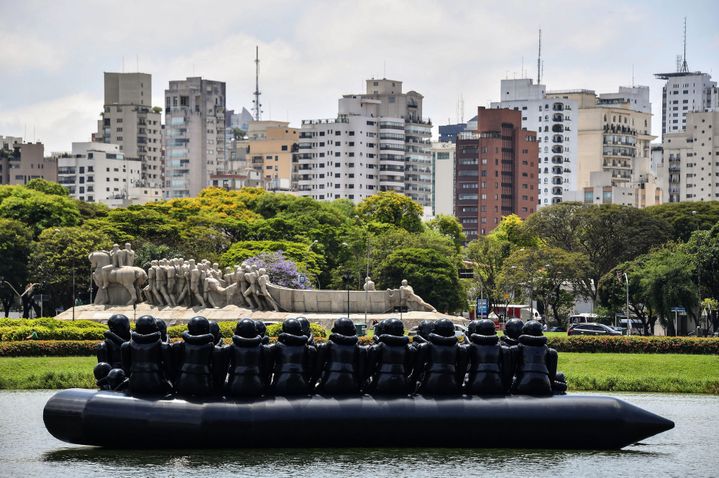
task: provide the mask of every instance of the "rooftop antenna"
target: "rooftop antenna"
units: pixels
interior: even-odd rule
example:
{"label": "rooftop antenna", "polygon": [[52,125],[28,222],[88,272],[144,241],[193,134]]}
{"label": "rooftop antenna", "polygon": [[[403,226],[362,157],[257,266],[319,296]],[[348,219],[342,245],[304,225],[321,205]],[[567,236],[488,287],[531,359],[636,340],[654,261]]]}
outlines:
{"label": "rooftop antenna", "polygon": [[460,113],[461,111],[460,123],[464,123],[464,103],[463,94],[460,94]]}
{"label": "rooftop antenna", "polygon": [[633,89],[635,85],[634,63],[633,65],[632,63],[632,81],[631,83]]}
{"label": "rooftop antenna", "polygon": [[122,73],[124,73],[125,67],[125,60],[123,55],[122,57]]}
{"label": "rooftop antenna", "polygon": [[259,63],[260,63],[258,50],[258,46],[256,46],[256,56],[255,60],[256,70],[256,86],[255,90],[253,94],[254,98],[253,102],[254,116],[255,121],[260,121],[261,113],[262,113],[260,101],[260,97],[261,93],[259,87]]}
{"label": "rooftop antenna", "polygon": [[526,77],[525,73],[524,62],[524,58],[522,55],[521,60],[521,78],[525,78]]}
{"label": "rooftop antenna", "polygon": [[541,55],[541,54],[542,31],[540,27],[539,31],[538,42],[538,47],[537,70],[537,84],[541,83],[542,68]]}
{"label": "rooftop antenna", "polygon": [[687,39],[686,41],[687,23],[687,19],[688,18],[684,17],[683,34],[683,54],[681,67],[680,72],[684,73],[688,72],[688,68],[686,51]]}

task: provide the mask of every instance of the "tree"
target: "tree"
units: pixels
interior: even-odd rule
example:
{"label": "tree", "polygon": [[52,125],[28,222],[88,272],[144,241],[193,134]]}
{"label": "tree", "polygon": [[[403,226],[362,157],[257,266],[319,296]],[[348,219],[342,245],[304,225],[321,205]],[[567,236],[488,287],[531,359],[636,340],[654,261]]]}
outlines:
{"label": "tree", "polygon": [[264,268],[269,276],[272,283],[277,285],[294,289],[313,289],[311,279],[305,274],[300,272],[296,263],[286,259],[281,251],[277,251],[272,253],[264,253],[246,260],[247,265],[254,265],[260,268]]}
{"label": "tree", "polygon": [[0,186],[0,199],[0,218],[16,219],[32,229],[35,236],[48,227],[67,226],[79,225],[81,218],[78,208],[74,201],[68,197],[46,194],[42,192],[19,186]]}
{"label": "tree", "polygon": [[670,239],[677,241],[686,242],[694,231],[711,229],[715,224],[719,223],[719,202],[715,201],[690,201],[686,202],[668,203],[649,207],[644,210],[651,216],[666,223],[668,227],[668,235]]}
{"label": "tree", "polygon": [[381,263],[378,268],[378,289],[385,288],[397,288],[403,279],[407,280],[417,294],[440,311],[451,312],[464,309],[466,305],[466,299],[458,278],[458,271],[454,262],[446,256],[432,249],[412,248],[400,248],[390,253]]}
{"label": "tree", "polygon": [[584,254],[589,261],[590,266],[585,276],[577,279],[577,291],[584,297],[597,302],[597,285],[604,275],[619,264],[648,252],[654,247],[661,245],[668,239],[667,226],[663,220],[651,216],[644,210],[626,206],[610,205],[587,205],[575,203],[561,203],[543,208],[529,217],[526,223],[528,228],[549,246],[561,248],[569,252],[578,252]]}
{"label": "tree", "polygon": [[[27,281],[27,261],[30,250],[30,246],[32,239],[32,231],[19,221],[8,219],[0,219],[0,263],[0,281],[6,281],[19,291],[23,289]],[[5,317],[9,316],[9,310],[16,299],[16,293],[5,283],[0,282],[0,288]]]}
{"label": "tree", "polygon": [[57,183],[53,182],[40,178],[34,178],[27,182],[25,185],[26,188],[42,192],[43,193],[51,195],[64,196],[68,196],[68,189],[61,185]]}
{"label": "tree", "polygon": [[311,250],[310,244],[281,241],[244,241],[235,243],[221,256],[220,263],[222,267],[238,265],[250,258],[258,256],[264,253],[273,253],[279,251],[283,252],[283,257],[295,263],[301,271],[309,274],[315,277],[322,269],[323,257]]}
{"label": "tree", "polygon": [[521,248],[514,251],[506,260],[503,265],[499,282],[501,287],[506,290],[513,291],[522,297],[527,290],[532,297],[542,301],[551,311],[554,320],[561,326],[565,326],[567,315],[574,303],[575,297],[573,287],[577,280],[584,275],[589,265],[585,256],[581,253],[571,252],[555,247],[540,247],[536,248]]}
{"label": "tree", "polygon": [[113,243],[108,236],[101,232],[81,227],[52,227],[42,231],[36,240],[32,243],[29,261],[30,279],[41,284],[44,290],[50,294],[51,311],[57,306],[70,307],[73,299],[72,292],[73,274],[75,279],[75,289],[78,296],[85,296],[90,286],[90,267],[88,256],[90,252],[102,249],[109,250]]}
{"label": "tree", "polygon": [[466,241],[466,237],[463,232],[462,226],[454,216],[444,215],[438,215],[426,223],[429,229],[447,237],[452,240],[458,251],[459,251],[461,247]]}
{"label": "tree", "polygon": [[598,292],[599,303],[608,309],[612,315],[618,313],[626,314],[626,301],[627,303],[625,272],[629,281],[629,313],[642,322],[642,335],[653,335],[657,317],[647,294],[647,290],[643,286],[641,281],[644,267],[647,259],[645,254],[630,261],[620,264],[603,276],[599,281]]}
{"label": "tree", "polygon": [[364,222],[369,222],[374,221],[382,223],[389,224],[402,228],[410,232],[421,232],[423,229],[421,218],[423,211],[421,205],[408,197],[402,194],[390,191],[385,191],[370,196],[364,199],[357,207],[357,213]]}

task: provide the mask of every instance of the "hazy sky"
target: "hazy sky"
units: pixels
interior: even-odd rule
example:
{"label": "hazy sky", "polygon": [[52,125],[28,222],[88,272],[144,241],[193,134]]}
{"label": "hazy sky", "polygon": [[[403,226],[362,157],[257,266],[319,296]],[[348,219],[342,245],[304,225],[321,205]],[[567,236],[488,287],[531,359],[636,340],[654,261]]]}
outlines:
{"label": "hazy sky", "polygon": [[544,81],[549,90],[585,88],[603,92],[616,91],[619,85],[631,85],[633,65],[635,84],[651,86],[655,135],[661,128],[661,83],[652,73],[675,70],[676,55],[682,52],[682,17],[688,16],[688,61],[690,69],[706,71],[719,77],[719,4],[716,0],[675,2],[600,0],[532,1],[373,1],[230,1],[206,2],[183,0],[64,1],[0,0],[0,133],[44,141],[47,152],[69,150],[73,141],[88,141],[102,109],[103,71],[122,71],[141,71],[153,75],[153,103],[161,107],[168,81],[194,75],[227,82],[227,108],[250,108],[254,86],[254,46],[260,47],[264,119],[288,120],[295,126],[303,119],[335,117],[340,95],[362,92],[367,78],[384,76],[404,81],[405,88],[425,95],[424,112],[436,125],[457,120],[457,97],[464,95],[465,119],[474,115],[477,107],[498,99],[500,78],[522,77],[522,58],[526,74],[536,79],[537,30],[543,28]]}

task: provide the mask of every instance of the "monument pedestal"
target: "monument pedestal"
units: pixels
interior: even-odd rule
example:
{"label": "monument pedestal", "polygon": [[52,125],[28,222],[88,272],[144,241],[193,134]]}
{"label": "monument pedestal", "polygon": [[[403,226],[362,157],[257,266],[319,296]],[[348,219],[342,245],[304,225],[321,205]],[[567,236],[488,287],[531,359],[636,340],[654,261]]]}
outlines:
{"label": "monument pedestal", "polygon": [[[288,318],[305,317],[311,322],[317,323],[326,328],[330,328],[336,319],[346,315],[346,313],[291,312],[257,311],[230,305],[220,308],[195,307],[191,308],[178,306],[174,307],[164,306],[160,307],[143,303],[139,303],[135,311],[132,306],[83,305],[75,307],[75,320],[91,320],[105,323],[112,314],[124,314],[132,320],[143,315],[151,315],[156,318],[164,320],[168,325],[184,324],[193,317],[199,315],[215,321],[236,321],[243,318],[249,318],[256,320],[281,322]],[[413,327],[423,320],[449,319],[458,324],[466,324],[468,321],[462,317],[443,314],[438,312],[410,311],[400,315],[407,329]],[[371,325],[374,320],[380,321],[389,318],[401,318],[399,313],[367,313],[367,323]],[[356,323],[365,323],[365,314],[352,312],[349,317]],[[72,320],[73,314],[72,309],[68,309],[55,317],[61,320]]]}

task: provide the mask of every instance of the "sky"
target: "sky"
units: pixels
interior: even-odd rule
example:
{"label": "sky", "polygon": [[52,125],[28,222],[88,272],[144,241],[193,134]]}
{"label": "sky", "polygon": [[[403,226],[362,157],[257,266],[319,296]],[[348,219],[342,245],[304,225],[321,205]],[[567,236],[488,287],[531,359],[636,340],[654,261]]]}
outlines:
{"label": "sky", "polygon": [[676,55],[682,52],[683,17],[687,17],[687,59],[690,70],[702,70],[719,79],[719,3],[715,0],[677,1],[521,0],[486,1],[474,0],[430,1],[419,0],[305,1],[264,0],[260,2],[176,0],[76,0],[0,0],[0,135],[22,136],[29,141],[43,141],[46,152],[70,151],[72,142],[88,141],[97,124],[103,101],[103,72],[118,71],[152,73],[154,106],[164,106],[164,91],[169,81],[194,76],[227,82],[227,109],[251,108],[255,74],[254,47],[259,45],[263,119],[285,120],[298,127],[302,119],[333,118],[337,113],[337,100],[344,94],[364,92],[365,79],[386,77],[404,82],[405,91],[414,90],[424,95],[424,115],[437,125],[458,120],[458,99],[463,96],[465,121],[476,114],[476,109],[499,99],[500,79],[524,76],[536,78],[538,29],[542,28],[543,77],[548,90],[589,88],[603,94],[633,84],[650,86],[653,106],[653,133],[661,133],[661,82],[652,74],[676,70]]}

